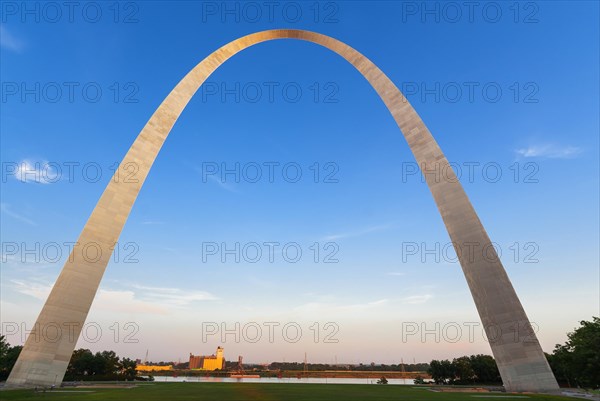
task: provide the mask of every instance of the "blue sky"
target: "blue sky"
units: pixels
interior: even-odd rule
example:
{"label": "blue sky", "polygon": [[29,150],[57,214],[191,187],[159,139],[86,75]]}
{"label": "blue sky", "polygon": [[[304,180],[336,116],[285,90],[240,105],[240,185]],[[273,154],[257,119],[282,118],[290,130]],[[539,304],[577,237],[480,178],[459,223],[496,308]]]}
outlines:
{"label": "blue sky", "polygon": [[[282,2],[270,12],[259,3],[226,3],[231,13],[223,13],[222,2],[139,2],[107,3],[85,2],[71,12],[34,2],[25,11],[20,2],[4,2],[1,19],[1,79],[2,239],[1,298],[2,326],[12,343],[21,343],[23,329],[30,329],[69,252],[64,243],[75,241],[117,164],[158,105],[183,76],[213,50],[245,34],[272,28],[310,29],[340,39],[370,58],[404,91],[454,166],[462,172],[461,180],[492,240],[499,245],[505,266],[546,351],[566,339],[565,333],[599,312],[599,103],[598,4],[593,2],[483,3],[471,12],[459,3],[430,3],[425,11],[421,2]],[[421,360],[490,351],[479,330],[471,342],[466,327],[479,319],[460,268],[448,250],[449,239],[428,188],[414,172],[414,160],[398,128],[375,92],[353,67],[333,53],[312,43],[287,40],[260,44],[235,56],[214,73],[185,109],[155,163],[120,238],[119,252],[109,266],[87,321],[101,328],[103,335],[94,342],[94,326],[79,345],[96,350],[115,349],[120,355],[158,360],[186,360],[188,353],[209,353],[222,344],[229,360],[242,353],[247,361],[302,360],[306,351],[311,361],[359,363]],[[403,339],[407,326],[423,328],[463,327],[459,341],[414,335]],[[242,339],[201,334],[214,324],[235,330],[238,321]],[[303,329],[298,342],[286,341],[282,329],[286,324]],[[251,253],[241,255],[239,264],[222,251],[237,244]],[[264,328],[260,342],[251,342],[253,322]],[[273,343],[268,338],[267,322],[277,322]],[[265,243],[278,243],[271,263]],[[240,165],[240,177],[219,174]],[[255,242],[263,253],[258,263],[252,260]],[[299,247],[303,256],[295,264],[290,261]],[[124,340],[134,330],[135,344]],[[258,165],[262,177],[252,183]],[[331,251],[334,263],[323,263]]]}

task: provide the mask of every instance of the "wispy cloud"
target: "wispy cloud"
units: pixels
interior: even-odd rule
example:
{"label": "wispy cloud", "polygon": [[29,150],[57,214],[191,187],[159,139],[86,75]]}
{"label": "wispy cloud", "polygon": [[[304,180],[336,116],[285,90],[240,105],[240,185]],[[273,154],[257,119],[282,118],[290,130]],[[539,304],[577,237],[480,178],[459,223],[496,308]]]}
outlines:
{"label": "wispy cloud", "polygon": [[0,255],[0,259],[3,265],[10,268],[17,269],[22,272],[37,272],[41,269],[54,267],[55,265],[44,260],[36,260],[37,255],[33,255],[22,252],[18,249],[7,249],[10,247],[7,245],[4,250],[4,251],[8,250],[10,253],[4,252]]}
{"label": "wispy cloud", "polygon": [[420,304],[425,303],[434,297],[430,294],[424,294],[422,295],[415,295],[406,297],[402,299],[402,302],[408,304]]}
{"label": "wispy cloud", "polygon": [[209,301],[219,299],[214,295],[205,291],[190,291],[177,288],[144,286],[137,284],[130,286],[136,290],[136,296],[147,301],[157,302],[163,305],[178,306],[178,307],[185,306],[198,301]]}
{"label": "wispy cloud", "polygon": [[565,159],[574,158],[582,153],[582,149],[574,146],[561,146],[553,144],[537,144],[515,150],[516,154],[520,157],[529,158],[544,158]]}
{"label": "wispy cloud", "polygon": [[161,225],[165,223],[161,221],[157,221],[147,220],[149,221],[144,221],[140,224],[147,225]]}
{"label": "wispy cloud", "polygon": [[[93,304],[95,309],[120,313],[141,313],[158,314],[162,315],[167,314],[169,310],[163,305],[138,299],[135,292],[109,289],[100,289],[98,292]],[[45,301],[48,297],[54,284],[36,282],[31,280],[25,281],[15,280],[11,280],[13,289],[22,294],[28,295],[39,300]]]}
{"label": "wispy cloud", "polygon": [[232,185],[227,183],[215,176],[211,175],[207,177],[212,181],[218,184],[221,188],[226,190],[230,192],[236,193],[239,191]]}
{"label": "wispy cloud", "polygon": [[11,210],[9,204],[5,203],[0,203],[0,209],[1,213],[5,214],[13,218],[23,222],[30,225],[34,226],[38,225],[35,222],[28,218],[23,216],[18,213]]}
{"label": "wispy cloud", "polygon": [[[130,288],[122,289],[100,289],[94,303],[94,308],[101,310],[115,311],[127,313],[136,312],[158,314],[167,314],[171,309],[183,307],[199,301],[217,300],[218,298],[209,292],[201,291],[188,291],[177,288],[145,286],[134,284]],[[40,300],[46,300],[54,284],[32,280],[25,281],[21,280],[11,280],[13,289],[22,294],[28,295]]]}
{"label": "wispy cloud", "polygon": [[383,225],[376,225],[354,230],[327,235],[321,238],[324,241],[331,241],[353,237],[357,237],[376,232],[388,229],[393,225],[389,224],[385,224]]}
{"label": "wispy cloud", "polygon": [[137,294],[132,291],[123,291],[107,289],[100,289],[94,303],[96,309],[122,313],[142,313],[164,315],[169,314],[169,308],[166,308],[164,305],[153,302],[146,301],[138,299]]}
{"label": "wispy cloud", "polygon": [[28,295],[37,299],[44,300],[47,298],[51,290],[52,286],[47,284],[38,283],[28,280],[27,282],[18,280],[11,280],[12,286],[16,291],[23,294]]}
{"label": "wispy cloud", "polygon": [[5,49],[19,53],[24,49],[25,45],[23,41],[19,39],[14,36],[8,31],[4,25],[0,24],[0,47]]}
{"label": "wispy cloud", "polygon": [[54,183],[61,179],[59,172],[47,162],[33,162],[29,160],[24,160],[17,164],[13,176],[14,178],[24,183],[34,183],[45,184]]}
{"label": "wispy cloud", "polygon": [[198,167],[193,167],[195,171],[203,177],[202,182],[207,183],[206,177],[212,182],[216,183],[219,187],[227,191],[234,193],[239,193],[238,189],[233,185],[222,180],[220,176],[211,174],[210,175],[203,173],[202,169]]}
{"label": "wispy cloud", "polygon": [[313,313],[317,312],[321,314],[324,313],[330,313],[336,315],[345,314],[350,315],[380,307],[386,305],[389,301],[387,298],[363,303],[343,305],[331,303],[319,302],[311,302],[300,305],[294,308],[294,311],[299,312]]}

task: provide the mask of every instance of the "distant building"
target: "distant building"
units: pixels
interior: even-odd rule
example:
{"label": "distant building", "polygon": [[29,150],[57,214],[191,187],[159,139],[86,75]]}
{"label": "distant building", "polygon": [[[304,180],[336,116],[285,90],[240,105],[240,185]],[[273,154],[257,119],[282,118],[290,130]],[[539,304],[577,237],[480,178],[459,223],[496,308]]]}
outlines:
{"label": "distant building", "polygon": [[225,365],[225,360],[223,354],[224,348],[218,347],[215,355],[205,356],[197,356],[190,353],[189,369],[197,369],[213,371],[219,369],[224,369]]}
{"label": "distant building", "polygon": [[136,370],[140,372],[163,371],[168,371],[172,370],[172,365],[137,365]]}

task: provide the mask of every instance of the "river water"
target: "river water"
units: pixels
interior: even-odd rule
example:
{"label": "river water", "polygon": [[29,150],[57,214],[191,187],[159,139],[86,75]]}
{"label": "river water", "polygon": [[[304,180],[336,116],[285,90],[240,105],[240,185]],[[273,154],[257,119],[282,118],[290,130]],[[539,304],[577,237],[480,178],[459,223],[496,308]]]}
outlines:
{"label": "river water", "polygon": [[[247,378],[211,377],[179,376],[175,377],[171,376],[154,376],[156,382],[190,382],[213,383],[217,383],[221,382],[226,383],[238,382],[243,383],[282,383],[328,384],[375,384],[379,379],[373,378],[312,378],[274,378],[270,377],[256,378]],[[397,385],[414,384],[413,379],[387,379],[389,384]]]}

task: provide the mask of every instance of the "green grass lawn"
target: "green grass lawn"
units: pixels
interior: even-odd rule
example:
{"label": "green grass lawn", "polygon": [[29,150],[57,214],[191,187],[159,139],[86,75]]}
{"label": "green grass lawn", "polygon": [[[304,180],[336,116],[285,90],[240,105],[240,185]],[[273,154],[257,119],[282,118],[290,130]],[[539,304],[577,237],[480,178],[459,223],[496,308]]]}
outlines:
{"label": "green grass lawn", "polygon": [[565,397],[541,395],[520,395],[516,398],[506,398],[510,394],[486,393],[447,393],[433,392],[426,388],[418,388],[414,386],[390,385],[330,384],[265,384],[243,383],[146,383],[133,388],[77,388],[57,389],[53,392],[36,393],[32,390],[5,390],[0,392],[0,400],[38,400],[43,399],[60,401],[67,400],[83,400],[168,401],[193,400],[246,401],[250,400],[279,401],[330,401],[345,400],[367,401],[372,400],[383,401],[390,400],[431,401],[500,400],[530,400],[545,401],[570,399]]}

